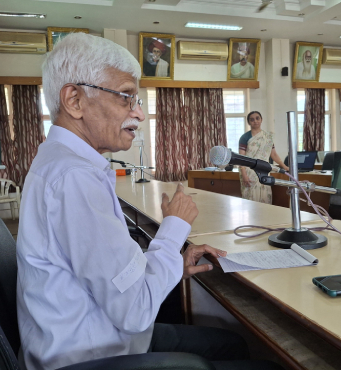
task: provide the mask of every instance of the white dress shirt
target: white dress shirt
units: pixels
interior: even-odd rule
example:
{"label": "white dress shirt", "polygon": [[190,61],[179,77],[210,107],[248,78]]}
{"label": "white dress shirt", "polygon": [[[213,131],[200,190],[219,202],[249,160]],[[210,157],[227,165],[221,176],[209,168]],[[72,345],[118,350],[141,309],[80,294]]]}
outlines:
{"label": "white dress shirt", "polygon": [[153,329],[153,324],[161,303],[182,277],[183,261],[180,250],[190,231],[190,225],[181,219],[171,216],[164,219],[147,252],[143,254],[138,244],[131,238],[115,192],[116,175],[106,159],[80,138],[64,128],[52,125],[47,139],[40,147],[27,176],[23,190],[17,244],[18,274],[17,297],[19,326],[25,363],[28,370],[54,369],[71,364],[110,356],[145,353],[149,347]]}

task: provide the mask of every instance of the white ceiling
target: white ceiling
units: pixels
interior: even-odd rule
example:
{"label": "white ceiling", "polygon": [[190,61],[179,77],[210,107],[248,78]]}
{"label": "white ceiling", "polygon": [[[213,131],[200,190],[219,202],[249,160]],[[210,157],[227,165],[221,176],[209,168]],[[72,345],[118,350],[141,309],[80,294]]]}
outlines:
{"label": "white ceiling", "polygon": [[[225,40],[232,37],[243,38],[259,38],[264,41],[274,38],[284,38],[292,41],[322,42],[327,46],[341,47],[341,0],[275,0],[261,12],[257,12],[258,7],[262,4],[262,0],[156,0],[152,2],[148,0],[0,0],[0,11],[11,12],[46,13],[48,18],[42,19],[0,17],[0,29],[46,31],[47,27],[66,27],[89,28],[92,33],[102,34],[103,28],[126,29],[130,35],[140,32],[167,33],[174,34],[178,37],[189,38]],[[226,24],[244,27],[241,31],[230,31],[195,29],[184,28],[186,22],[196,22],[218,24]],[[83,17],[79,20],[73,19],[76,15]]]}

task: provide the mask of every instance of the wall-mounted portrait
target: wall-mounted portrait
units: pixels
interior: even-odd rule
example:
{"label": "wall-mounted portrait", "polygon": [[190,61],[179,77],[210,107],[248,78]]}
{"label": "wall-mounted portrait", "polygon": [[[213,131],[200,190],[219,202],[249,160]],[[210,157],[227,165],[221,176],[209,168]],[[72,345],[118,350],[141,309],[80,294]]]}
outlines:
{"label": "wall-mounted portrait", "polygon": [[89,33],[89,29],[79,28],[73,28],[53,27],[48,27],[47,30],[48,46],[48,50],[51,51],[53,50],[53,46],[55,45],[57,41],[61,39],[70,33],[77,32]]}
{"label": "wall-mounted portrait", "polygon": [[174,79],[174,59],[175,39],[175,35],[146,33],[139,33],[139,61],[142,73],[142,79]]}
{"label": "wall-mounted portrait", "polygon": [[295,55],[293,73],[293,81],[313,81],[318,82],[319,78],[322,60],[323,52],[323,44],[319,43],[296,42],[295,51]]}
{"label": "wall-mounted portrait", "polygon": [[229,39],[229,48],[228,71],[228,80],[257,80],[258,76],[258,72],[260,49],[261,41],[258,39]]}

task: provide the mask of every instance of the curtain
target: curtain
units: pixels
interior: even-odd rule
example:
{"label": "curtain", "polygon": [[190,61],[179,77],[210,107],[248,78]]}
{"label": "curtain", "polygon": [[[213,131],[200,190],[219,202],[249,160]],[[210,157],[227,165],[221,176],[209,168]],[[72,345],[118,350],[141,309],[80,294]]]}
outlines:
{"label": "curtain", "polygon": [[188,170],[203,168],[209,166],[209,153],[212,147],[218,145],[222,145],[227,146],[226,129],[226,123],[224,111],[223,94],[222,89],[196,89],[184,89],[184,115],[186,131],[186,137],[187,141],[186,146],[188,149]]}
{"label": "curtain", "polygon": [[324,139],[325,117],[325,89],[306,89],[305,112],[304,118],[303,139],[303,147],[305,151],[324,151]]}
{"label": "curtain", "polygon": [[188,165],[186,150],[186,131],[184,126],[183,113],[182,92],[180,88],[156,88],[156,122],[155,145],[156,167],[155,179],[163,181],[181,181],[186,180]]}
{"label": "curtain", "polygon": [[43,116],[42,113],[39,88],[37,85],[14,85],[12,93],[13,115],[13,124],[14,138],[13,142],[14,150],[15,166],[12,180],[16,182],[21,187],[23,186],[25,178],[28,172],[34,158],[37,153],[38,147],[44,140]]}
{"label": "curtain", "polygon": [[12,140],[11,136],[10,127],[6,102],[5,89],[4,85],[0,85],[0,136],[1,164],[6,166],[6,170],[0,170],[0,177],[9,179],[14,181],[14,172],[15,164],[14,149]]}

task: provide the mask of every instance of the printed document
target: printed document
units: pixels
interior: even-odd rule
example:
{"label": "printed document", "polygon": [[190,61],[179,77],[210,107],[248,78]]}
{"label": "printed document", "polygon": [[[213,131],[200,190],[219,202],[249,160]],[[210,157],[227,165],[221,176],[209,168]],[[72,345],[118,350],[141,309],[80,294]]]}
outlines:
{"label": "printed document", "polygon": [[285,268],[304,266],[317,265],[318,263],[318,259],[296,244],[292,244],[290,249],[271,250],[263,251],[250,252],[227,254],[227,257],[219,257],[218,260],[224,272],[231,272],[266,269]]}

